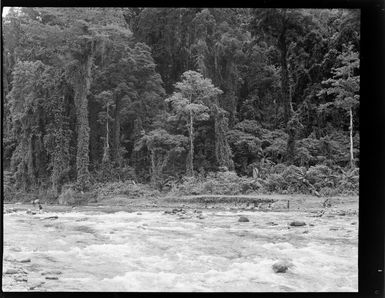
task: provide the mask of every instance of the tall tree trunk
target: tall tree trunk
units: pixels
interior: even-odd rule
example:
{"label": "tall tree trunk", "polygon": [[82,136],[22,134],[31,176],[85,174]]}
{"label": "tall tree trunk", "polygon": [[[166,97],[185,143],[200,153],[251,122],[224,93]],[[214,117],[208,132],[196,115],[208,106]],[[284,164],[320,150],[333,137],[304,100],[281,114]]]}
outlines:
{"label": "tall tree trunk", "polygon": [[120,165],[120,107],[121,103],[120,99],[116,96],[115,104],[114,123],[114,135],[113,148],[114,152],[113,154],[114,158],[114,162],[119,165]]}
{"label": "tall tree trunk", "polygon": [[284,109],[284,120],[286,125],[286,129],[288,134],[287,150],[287,154],[286,158],[289,163],[292,163],[294,158],[295,140],[295,129],[289,127],[289,122],[293,113],[290,95],[289,92],[289,81],[287,65],[287,51],[286,38],[285,34],[286,32],[284,28],[279,38],[278,43],[281,53],[280,61],[281,63],[281,87],[282,97]]}
{"label": "tall tree trunk", "polygon": [[193,167],[193,156],[194,152],[193,135],[193,114],[191,110],[190,111],[188,129],[189,134],[190,146],[189,155],[188,153],[186,168],[187,166],[187,175],[190,176],[194,176]]}
{"label": "tall tree trunk", "polygon": [[353,146],[353,117],[352,108],[349,109],[350,119],[350,128],[349,126],[350,132],[350,164],[351,168],[354,168],[355,165],[354,164]]}
{"label": "tall tree trunk", "polygon": [[77,155],[76,159],[77,169],[77,181],[81,189],[85,189],[89,186],[90,180],[90,176],[88,168],[89,164],[89,145],[90,131],[88,119],[88,102],[87,95],[90,88],[91,78],[92,56],[89,54],[85,62],[81,67],[82,76],[80,81],[75,91],[75,102],[77,110],[78,133],[77,144]]}
{"label": "tall tree trunk", "polygon": [[28,175],[30,182],[30,186],[35,186],[36,182],[35,172],[34,161],[34,147],[33,145],[34,141],[34,137],[35,136],[31,135],[28,140],[28,164],[27,162],[28,170]]}
{"label": "tall tree trunk", "polygon": [[153,149],[150,149],[150,154],[151,166],[151,170],[150,174],[151,180],[152,185],[155,185],[156,181],[156,172],[155,157],[155,153]]}
{"label": "tall tree trunk", "polygon": [[110,162],[109,137],[109,106],[107,103],[106,110],[106,116],[107,114],[106,122],[106,140],[104,152],[103,157],[103,163],[105,163]]}
{"label": "tall tree trunk", "polygon": [[234,166],[233,161],[231,157],[231,150],[226,138],[226,133],[228,129],[227,120],[223,114],[218,110],[218,106],[214,108],[215,122],[215,153],[217,162],[219,167],[225,167],[229,170],[233,170]]}

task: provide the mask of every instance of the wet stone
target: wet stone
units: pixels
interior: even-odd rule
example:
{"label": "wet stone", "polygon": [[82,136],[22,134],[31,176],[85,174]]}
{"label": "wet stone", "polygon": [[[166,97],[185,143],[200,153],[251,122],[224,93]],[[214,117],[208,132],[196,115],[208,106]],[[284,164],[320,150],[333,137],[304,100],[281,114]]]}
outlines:
{"label": "wet stone", "polygon": [[38,282],[33,284],[29,287],[30,290],[34,290],[34,289],[43,285],[44,284],[46,283],[44,281],[40,281],[42,282]]}
{"label": "wet stone", "polygon": [[306,224],[305,222],[301,221],[294,221],[290,223],[290,226],[298,227],[299,226],[305,226]]}
{"label": "wet stone", "polygon": [[58,277],[56,276],[46,276],[45,279],[50,280],[58,280]]}
{"label": "wet stone", "polygon": [[19,260],[19,262],[24,263],[32,262],[31,261],[31,259],[29,258],[26,258]]}
{"label": "wet stone", "polygon": [[285,273],[292,265],[292,264],[286,261],[278,261],[272,265],[272,267],[275,273]]}
{"label": "wet stone", "polygon": [[249,219],[248,218],[244,216],[240,216],[240,219],[239,217],[238,222],[249,222]]}
{"label": "wet stone", "polygon": [[3,273],[8,274],[17,274],[18,272],[16,269],[10,268],[8,269]]}
{"label": "wet stone", "polygon": [[[42,219],[58,219],[58,216],[49,216],[51,217],[46,217]],[[77,221],[78,221],[78,220],[77,219]]]}
{"label": "wet stone", "polygon": [[267,225],[275,226],[278,225],[277,223],[273,222],[268,222]]}
{"label": "wet stone", "polygon": [[15,280],[21,282],[26,282],[29,280],[25,277],[16,277]]}

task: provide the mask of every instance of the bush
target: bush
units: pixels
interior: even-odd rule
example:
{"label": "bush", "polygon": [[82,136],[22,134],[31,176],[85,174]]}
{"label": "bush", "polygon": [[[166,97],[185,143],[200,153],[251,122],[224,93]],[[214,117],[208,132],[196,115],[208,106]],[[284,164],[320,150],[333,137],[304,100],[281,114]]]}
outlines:
{"label": "bush", "polygon": [[122,182],[99,183],[94,187],[93,192],[98,200],[105,198],[119,195],[123,195],[127,196],[132,199],[144,197],[156,197],[160,196],[160,192],[152,188],[148,185],[138,183],[137,184],[130,180]]}
{"label": "bush", "polygon": [[59,195],[58,200],[59,204],[62,205],[71,205],[75,204],[75,196],[76,192],[70,187],[68,188],[67,188]]}
{"label": "bush", "polygon": [[132,180],[136,180],[135,169],[127,165],[120,167],[115,167],[111,164],[113,163],[108,163],[99,169],[94,171],[92,175],[93,180],[97,183],[106,183],[110,182]]}
{"label": "bush", "polygon": [[316,189],[318,191],[325,187],[331,188],[336,187],[337,179],[338,181],[338,175],[334,174],[331,168],[325,165],[318,165],[310,167],[306,173],[306,177],[307,179]]}
{"label": "bush", "polygon": [[172,189],[172,193],[186,195],[213,194],[231,195],[244,194],[254,192],[262,187],[262,186],[259,182],[252,178],[244,177],[240,177],[234,172],[230,171],[226,171],[226,172],[208,173],[206,178],[202,177],[185,177],[182,183],[176,186]]}
{"label": "bush", "polygon": [[269,175],[265,181],[264,179],[264,188],[269,192],[274,192],[281,193],[282,191],[287,189],[287,184],[285,180],[282,175],[283,174],[276,174],[272,173],[274,174]]}
{"label": "bush", "polygon": [[15,180],[11,172],[7,171],[3,171],[3,187],[4,201],[12,201],[14,198],[16,193],[15,184]]}
{"label": "bush", "polygon": [[346,171],[341,170],[343,171],[342,172],[339,177],[338,190],[339,190],[341,194],[350,194],[354,193],[354,194],[358,193],[359,187],[359,172],[358,168],[354,168],[356,169],[350,169]]}
{"label": "bush", "polygon": [[52,188],[47,188],[49,189],[39,189],[37,195],[37,196],[40,200],[40,202],[51,203],[57,202],[58,196]]}
{"label": "bush", "polygon": [[287,165],[280,163],[278,164],[273,166],[271,170],[271,173],[274,174],[280,174],[284,172],[284,171],[287,167]]}
{"label": "bush", "polygon": [[324,197],[333,196],[335,196],[339,194],[339,192],[337,188],[324,187],[320,189],[319,194]]}
{"label": "bush", "polygon": [[318,194],[325,196],[329,196],[341,194],[347,194],[354,195],[358,193],[359,183],[358,169],[345,171],[341,171],[342,174],[338,173],[338,168],[333,169],[325,165],[317,165],[306,169],[305,167],[287,166],[279,164],[273,167],[269,175],[262,180],[263,189],[269,192],[288,193]]}

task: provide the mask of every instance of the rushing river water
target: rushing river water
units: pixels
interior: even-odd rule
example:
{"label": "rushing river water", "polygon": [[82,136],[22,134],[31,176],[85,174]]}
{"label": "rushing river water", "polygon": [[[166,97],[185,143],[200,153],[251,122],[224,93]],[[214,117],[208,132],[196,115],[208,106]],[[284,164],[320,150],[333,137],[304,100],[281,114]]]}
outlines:
{"label": "rushing river water", "polygon": [[[358,290],[358,233],[357,216],[350,215],[317,218],[306,212],[247,212],[203,211],[203,220],[195,217],[180,220],[178,216],[156,211],[106,213],[93,211],[50,213],[31,215],[21,212],[4,214],[4,252],[3,273],[10,268],[16,269],[18,274],[3,274],[3,291],[25,291],[33,288],[37,291],[231,291],[261,292],[291,291],[328,292]],[[275,273],[271,265],[280,260],[287,260],[294,265],[285,273]],[[304,227],[289,227],[288,223],[293,220],[303,220],[308,224]],[[240,214],[249,217],[250,222],[237,222]],[[57,214],[58,219],[43,219]],[[19,262],[28,257],[30,262]]]}

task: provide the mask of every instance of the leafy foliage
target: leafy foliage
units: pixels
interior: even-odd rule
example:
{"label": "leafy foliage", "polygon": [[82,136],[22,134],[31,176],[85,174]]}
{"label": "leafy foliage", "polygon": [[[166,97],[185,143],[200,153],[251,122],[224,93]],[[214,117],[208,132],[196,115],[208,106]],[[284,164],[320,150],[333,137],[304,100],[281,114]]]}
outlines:
{"label": "leafy foliage", "polygon": [[[20,7],[12,9],[3,19],[3,135],[4,154],[3,165],[8,177],[5,183],[6,198],[38,195],[54,201],[65,191],[68,196],[67,201],[74,203],[88,198],[76,192],[91,189],[98,183],[122,185],[125,180],[147,183],[159,190],[174,189],[186,194],[190,191],[199,193],[296,192],[330,195],[339,193],[358,192],[359,141],[360,27],[359,10],[347,9],[149,8],[45,8]],[[75,192],[73,202],[69,188]]]}

